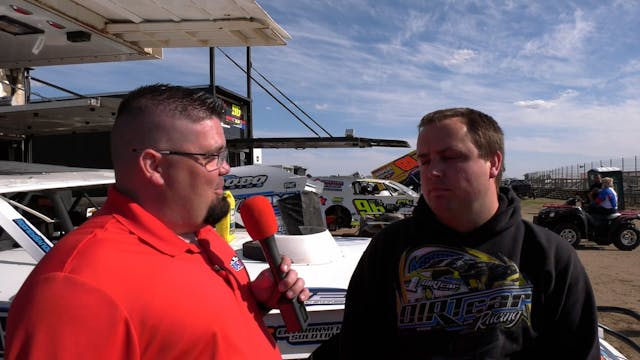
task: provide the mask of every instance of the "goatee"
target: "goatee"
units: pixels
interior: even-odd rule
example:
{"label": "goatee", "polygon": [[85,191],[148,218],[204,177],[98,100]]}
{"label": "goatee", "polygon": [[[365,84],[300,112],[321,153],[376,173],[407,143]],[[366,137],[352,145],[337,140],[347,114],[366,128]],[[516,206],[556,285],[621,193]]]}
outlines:
{"label": "goatee", "polygon": [[226,197],[221,197],[219,201],[211,204],[206,214],[204,219],[204,223],[209,225],[214,226],[228,214],[230,209],[230,204]]}

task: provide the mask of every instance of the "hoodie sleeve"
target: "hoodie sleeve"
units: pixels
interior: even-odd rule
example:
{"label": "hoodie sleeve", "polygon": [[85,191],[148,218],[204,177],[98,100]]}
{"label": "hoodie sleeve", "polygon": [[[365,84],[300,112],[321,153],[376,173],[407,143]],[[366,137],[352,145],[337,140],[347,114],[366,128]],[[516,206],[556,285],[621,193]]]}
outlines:
{"label": "hoodie sleeve", "polygon": [[394,337],[393,331],[395,327],[393,292],[393,271],[388,270],[392,261],[391,256],[383,246],[385,242],[383,230],[375,236],[361,258],[351,278],[347,294],[343,321],[339,344],[340,352],[339,359],[376,358],[385,351],[388,340]]}
{"label": "hoodie sleeve", "polygon": [[530,246],[524,250],[526,258],[531,262],[547,259],[545,268],[533,275],[537,289],[533,289],[536,296],[541,297],[541,308],[533,308],[534,327],[539,334],[537,349],[542,353],[560,352],[566,355],[566,359],[600,359],[596,301],[588,276],[574,249],[565,241],[554,233],[534,226],[537,238],[542,240],[539,248]]}

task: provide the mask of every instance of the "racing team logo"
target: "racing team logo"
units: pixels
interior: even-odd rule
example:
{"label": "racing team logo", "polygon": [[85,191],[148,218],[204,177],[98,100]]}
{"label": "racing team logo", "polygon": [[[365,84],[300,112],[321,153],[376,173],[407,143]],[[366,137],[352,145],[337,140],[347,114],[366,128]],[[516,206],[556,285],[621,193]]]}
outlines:
{"label": "racing team logo", "polygon": [[494,257],[473,249],[440,247],[423,247],[404,254],[400,263],[400,279],[401,288],[397,298],[399,311],[398,315],[400,328],[436,329],[471,331],[494,326],[510,328],[522,321],[529,322],[532,296],[532,287],[524,278],[515,264],[503,256]]}

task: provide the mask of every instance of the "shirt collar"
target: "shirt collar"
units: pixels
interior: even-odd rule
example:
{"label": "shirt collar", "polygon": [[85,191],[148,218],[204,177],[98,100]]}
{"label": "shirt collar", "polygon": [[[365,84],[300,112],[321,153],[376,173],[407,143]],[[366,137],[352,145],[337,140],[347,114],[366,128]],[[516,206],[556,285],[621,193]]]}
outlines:
{"label": "shirt collar", "polygon": [[171,256],[176,256],[188,251],[194,253],[200,252],[199,248],[196,244],[186,242],[154,216],[144,209],[141,206],[119,191],[113,185],[109,187],[107,200],[104,205],[95,216],[106,215],[110,215],[115,218],[133,233],[137,235],[141,240],[159,251]]}

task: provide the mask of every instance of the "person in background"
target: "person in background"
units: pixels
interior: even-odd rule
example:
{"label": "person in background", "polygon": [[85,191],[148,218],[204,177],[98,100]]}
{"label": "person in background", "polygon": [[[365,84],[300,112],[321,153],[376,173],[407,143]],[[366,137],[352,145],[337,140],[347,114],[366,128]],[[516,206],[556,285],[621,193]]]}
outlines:
{"label": "person in background", "polygon": [[588,196],[590,204],[594,204],[596,198],[603,185],[602,183],[602,179],[600,174],[596,174],[594,177],[593,182],[590,186],[589,189]]}
{"label": "person in background", "polygon": [[474,109],[452,108],[429,113],[420,120],[417,143],[422,195],[411,217],[390,224],[374,236],[359,262],[349,284],[342,328],[337,345],[340,359],[381,358],[444,359],[529,359],[553,358],[574,359],[600,359],[596,304],[590,281],[574,249],[556,234],[522,219],[518,198],[510,188],[498,188],[503,171],[504,157],[503,131],[492,117]]}
{"label": "person in background", "polygon": [[611,214],[617,212],[617,205],[618,201],[617,194],[613,188],[613,179],[610,177],[606,177],[602,179],[602,188],[595,199],[595,202],[604,214]]}
{"label": "person in background", "polygon": [[127,95],[120,104],[111,136],[111,150],[116,182],[109,190],[107,201],[98,213],[55,245],[37,265],[21,288],[10,307],[6,336],[6,359],[280,359],[281,355],[262,318],[284,292],[289,299],[306,300],[310,294],[303,281],[291,267],[291,260],[285,257],[280,266],[285,278],[275,281],[268,268],[251,281],[242,261],[212,227],[229,212],[229,203],[223,195],[224,176],[230,171],[224,134],[220,122],[224,115],[223,104],[213,96],[185,87],[157,84],[138,88]]}

